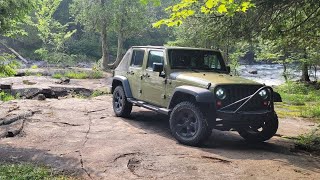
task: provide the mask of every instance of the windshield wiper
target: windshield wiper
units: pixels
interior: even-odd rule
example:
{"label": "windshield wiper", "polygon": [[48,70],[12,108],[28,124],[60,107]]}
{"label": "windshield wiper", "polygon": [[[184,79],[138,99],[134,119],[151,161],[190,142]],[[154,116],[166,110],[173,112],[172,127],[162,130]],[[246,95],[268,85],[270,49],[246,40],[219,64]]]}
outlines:
{"label": "windshield wiper", "polygon": [[187,68],[190,70],[194,72],[200,73],[198,72],[201,72],[197,70],[192,68]]}

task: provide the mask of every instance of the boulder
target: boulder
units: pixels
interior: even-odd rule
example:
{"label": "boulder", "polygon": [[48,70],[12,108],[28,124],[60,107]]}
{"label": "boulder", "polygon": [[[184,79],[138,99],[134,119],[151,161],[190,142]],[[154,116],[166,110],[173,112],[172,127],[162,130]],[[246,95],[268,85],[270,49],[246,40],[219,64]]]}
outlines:
{"label": "boulder", "polygon": [[255,70],[248,70],[248,73],[253,74],[258,74],[258,71],[254,69]]}
{"label": "boulder", "polygon": [[70,78],[65,77],[61,77],[63,78],[60,78],[60,80],[54,83],[59,84],[69,84],[70,82]]}
{"label": "boulder", "polygon": [[46,100],[46,96],[43,94],[38,94],[35,98],[40,101],[42,101]]}

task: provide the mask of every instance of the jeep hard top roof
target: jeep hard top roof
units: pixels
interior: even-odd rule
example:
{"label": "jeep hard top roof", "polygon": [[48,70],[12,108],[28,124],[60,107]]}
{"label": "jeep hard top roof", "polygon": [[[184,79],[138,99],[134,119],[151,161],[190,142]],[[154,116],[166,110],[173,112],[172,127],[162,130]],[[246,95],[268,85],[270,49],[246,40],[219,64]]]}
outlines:
{"label": "jeep hard top roof", "polygon": [[200,48],[186,47],[170,46],[151,46],[147,45],[149,46],[132,46],[132,48],[143,48],[158,49],[169,49],[167,50],[171,49],[186,50],[202,50],[211,51],[219,52],[221,51],[212,49],[204,48]]}
{"label": "jeep hard top roof", "polygon": [[134,48],[142,48],[155,49],[172,50],[176,49],[177,50],[197,50],[208,51],[219,52],[221,51],[211,49],[201,48],[182,47],[177,47],[165,46],[132,46],[126,53],[121,61],[115,70],[118,71],[127,71],[129,67],[129,64],[131,59],[131,55]]}

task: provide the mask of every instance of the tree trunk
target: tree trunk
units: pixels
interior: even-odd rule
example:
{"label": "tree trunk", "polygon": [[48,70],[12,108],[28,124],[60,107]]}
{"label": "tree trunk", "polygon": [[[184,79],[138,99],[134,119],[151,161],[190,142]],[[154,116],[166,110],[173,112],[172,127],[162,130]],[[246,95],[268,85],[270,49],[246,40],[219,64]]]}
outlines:
{"label": "tree trunk", "polygon": [[317,78],[317,65],[314,65],[314,73],[315,81],[319,80]]}
{"label": "tree trunk", "polygon": [[305,62],[303,62],[302,69],[302,75],[301,80],[306,82],[310,82],[310,79],[308,71],[308,64]]}
{"label": "tree trunk", "polygon": [[117,67],[117,66],[120,62],[122,60],[123,50],[123,45],[124,41],[123,34],[121,31],[118,33],[118,43],[117,52],[117,56],[116,60],[113,64],[113,68]]}
{"label": "tree trunk", "polygon": [[285,62],[284,59],[282,65],[283,63],[283,69],[284,67],[283,72],[283,76],[286,82],[288,81],[287,72],[287,67]]}
{"label": "tree trunk", "polygon": [[102,21],[101,37],[102,47],[102,67],[103,69],[107,69],[108,67],[109,60],[107,40],[107,25],[105,21],[105,19],[103,23]]}
{"label": "tree trunk", "polygon": [[305,53],[304,56],[304,60],[305,60],[302,65],[302,75],[301,80],[305,82],[310,82],[310,79],[308,69],[308,63],[306,61],[308,57],[307,55],[307,51],[305,48],[304,53]]}
{"label": "tree trunk", "polygon": [[121,8],[121,12],[123,12],[123,14],[121,14],[119,18],[119,22],[118,35],[117,54],[116,61],[114,63],[110,64],[108,64],[108,67],[111,69],[115,69],[121,61],[122,60],[123,50],[123,44],[125,39],[123,29],[125,25],[124,23],[124,19],[127,15],[125,10],[124,7],[126,7],[122,4]]}

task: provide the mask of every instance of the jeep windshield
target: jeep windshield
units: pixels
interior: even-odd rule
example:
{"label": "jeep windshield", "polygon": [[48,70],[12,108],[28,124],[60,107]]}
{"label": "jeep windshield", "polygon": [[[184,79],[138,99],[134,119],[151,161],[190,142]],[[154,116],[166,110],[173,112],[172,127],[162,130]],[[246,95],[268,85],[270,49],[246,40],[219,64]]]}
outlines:
{"label": "jeep windshield", "polygon": [[169,49],[168,52],[169,59],[171,67],[171,69],[187,69],[195,71],[199,70],[208,71],[222,72],[226,72],[226,67],[220,52],[211,51],[205,50],[195,50],[175,49]]}

